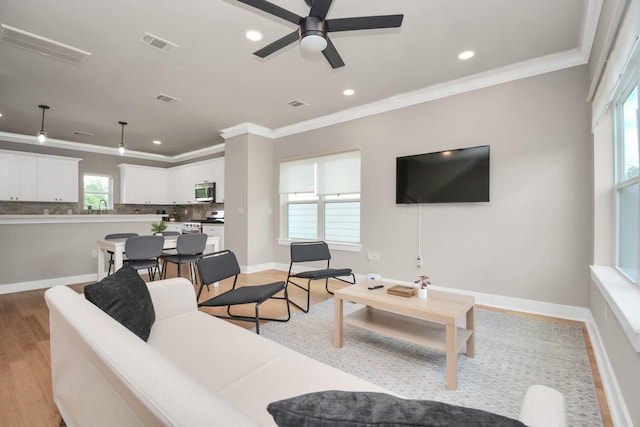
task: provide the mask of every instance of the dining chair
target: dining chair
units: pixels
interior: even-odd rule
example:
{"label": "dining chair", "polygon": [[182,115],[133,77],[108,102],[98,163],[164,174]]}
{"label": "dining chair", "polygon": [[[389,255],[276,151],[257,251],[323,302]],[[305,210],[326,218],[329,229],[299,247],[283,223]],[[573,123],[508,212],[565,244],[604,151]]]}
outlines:
{"label": "dining chair", "polygon": [[176,253],[164,253],[161,258],[163,265],[163,278],[166,278],[167,263],[175,263],[177,266],[177,275],[181,278],[181,264],[188,264],[189,266],[191,281],[194,282],[196,275],[196,263],[199,257],[201,256],[205,249],[208,236],[202,233],[192,233],[178,236],[176,249]]}
{"label": "dining chair", "polygon": [[[106,240],[125,239],[131,237],[135,237],[139,235],[136,233],[115,233],[106,235],[104,239]],[[108,266],[108,271],[107,275],[111,275],[114,264],[114,258],[113,260],[114,255],[113,251],[106,251],[109,255]]]}
{"label": "dining chair", "polygon": [[155,279],[155,270],[157,270],[159,279],[161,275],[160,265],[158,259],[162,255],[164,240],[163,236],[148,235],[144,236],[140,236],[127,238],[125,245],[125,253],[127,257],[127,261],[131,266],[137,270],[146,268],[148,272],[151,282]]}

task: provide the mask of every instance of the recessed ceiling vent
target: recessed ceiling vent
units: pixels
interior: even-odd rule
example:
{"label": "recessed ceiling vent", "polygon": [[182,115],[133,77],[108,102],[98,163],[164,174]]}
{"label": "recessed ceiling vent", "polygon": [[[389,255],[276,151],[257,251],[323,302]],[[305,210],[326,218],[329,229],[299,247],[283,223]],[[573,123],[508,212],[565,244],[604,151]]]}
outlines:
{"label": "recessed ceiling vent", "polygon": [[73,132],[75,133],[73,134],[81,136],[85,136],[89,137],[94,135],[91,133],[77,130]]}
{"label": "recessed ceiling vent", "polygon": [[168,41],[161,38],[145,32],[140,41],[144,44],[166,52],[169,52],[178,47],[178,45]]}
{"label": "recessed ceiling vent", "polygon": [[161,93],[160,94],[156,96],[156,99],[163,102],[168,103],[174,103],[182,101],[181,99],[174,97]]}
{"label": "recessed ceiling vent", "polygon": [[40,36],[2,24],[0,24],[0,41],[12,46],[21,48],[53,58],[76,64],[80,64],[92,54],[90,53]]}
{"label": "recessed ceiling vent", "polygon": [[304,106],[308,106],[309,104],[301,100],[297,99],[296,99],[289,102],[288,101],[288,105],[295,108]]}

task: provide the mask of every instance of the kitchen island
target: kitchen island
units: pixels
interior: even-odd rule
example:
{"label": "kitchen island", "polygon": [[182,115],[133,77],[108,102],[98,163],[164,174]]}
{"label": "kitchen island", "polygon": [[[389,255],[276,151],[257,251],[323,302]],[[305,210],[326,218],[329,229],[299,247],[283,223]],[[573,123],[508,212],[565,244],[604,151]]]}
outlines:
{"label": "kitchen island", "polygon": [[61,285],[92,282],[97,280],[96,268],[98,252],[96,248],[96,241],[112,233],[132,232],[142,235],[151,233],[151,224],[162,221],[162,215],[131,214],[127,215],[108,214],[94,215],[0,215],[0,234],[4,243],[0,250],[0,294],[31,290]]}

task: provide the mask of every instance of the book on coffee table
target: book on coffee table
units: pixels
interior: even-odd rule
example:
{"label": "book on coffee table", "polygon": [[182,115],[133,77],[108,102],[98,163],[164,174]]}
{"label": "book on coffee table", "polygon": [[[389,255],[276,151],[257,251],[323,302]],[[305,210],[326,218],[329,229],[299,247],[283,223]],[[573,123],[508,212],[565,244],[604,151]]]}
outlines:
{"label": "book on coffee table", "polygon": [[401,285],[396,285],[387,289],[387,293],[390,294],[405,297],[412,297],[416,295],[417,293],[417,289],[413,287]]}

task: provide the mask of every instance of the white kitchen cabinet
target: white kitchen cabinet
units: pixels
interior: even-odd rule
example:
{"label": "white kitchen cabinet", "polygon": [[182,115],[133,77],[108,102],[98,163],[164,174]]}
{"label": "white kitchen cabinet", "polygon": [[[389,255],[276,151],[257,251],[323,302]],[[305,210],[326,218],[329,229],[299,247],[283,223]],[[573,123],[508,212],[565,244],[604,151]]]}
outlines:
{"label": "white kitchen cabinet", "polygon": [[225,165],[224,158],[218,158],[211,161],[211,164],[215,174],[213,180],[216,184],[216,203],[224,203],[224,189]]}
{"label": "white kitchen cabinet", "polygon": [[169,204],[167,187],[168,183],[168,173],[167,169],[125,164],[120,165],[121,191],[121,203],[126,204],[151,204],[162,205]]}
{"label": "white kitchen cabinet", "polygon": [[178,222],[166,222],[164,223],[168,226],[167,227],[165,231],[177,232],[182,233],[182,223]]}
{"label": "white kitchen cabinet", "polygon": [[47,202],[78,202],[78,163],[81,159],[57,157],[37,157],[37,200]]}
{"label": "white kitchen cabinet", "polygon": [[195,185],[204,182],[216,182],[216,202],[221,203],[223,199],[220,194],[224,195],[224,158],[215,158],[217,159],[208,160],[175,167],[169,169],[169,202],[176,204],[185,204],[196,203],[195,198]]}
{"label": "white kitchen cabinet", "polygon": [[0,152],[0,200],[17,201],[37,201],[37,157],[32,155],[24,155],[13,152]]}
{"label": "white kitchen cabinet", "polygon": [[189,168],[183,167],[177,167],[175,168],[171,168],[168,173],[168,181],[169,201],[173,204],[186,204],[195,203],[195,197],[194,186],[190,174]]}
{"label": "white kitchen cabinet", "polygon": [[218,248],[215,249],[218,251],[224,249],[224,224],[212,224],[202,223],[202,232],[210,236],[215,236],[220,238],[219,243],[220,243]]}

